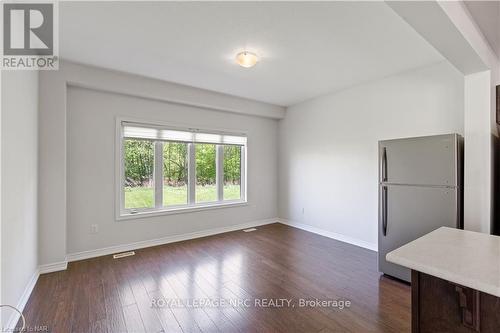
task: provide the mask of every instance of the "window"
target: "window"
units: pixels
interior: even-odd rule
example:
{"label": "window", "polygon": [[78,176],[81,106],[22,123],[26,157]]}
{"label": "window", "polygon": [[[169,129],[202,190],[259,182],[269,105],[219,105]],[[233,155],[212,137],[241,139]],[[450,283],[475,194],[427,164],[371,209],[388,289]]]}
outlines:
{"label": "window", "polygon": [[223,145],[224,161],[224,179],[223,196],[225,200],[237,200],[241,198],[241,147],[234,145]]}
{"label": "window", "polygon": [[124,141],[124,151],[125,173],[124,185],[125,203],[125,208],[150,208],[154,207],[154,182],[153,178],[154,162],[154,144],[150,141],[146,140],[128,139]]}
{"label": "window", "polygon": [[213,144],[195,144],[196,174],[196,180],[195,199],[196,203],[217,201],[218,198],[217,193],[216,168],[216,156],[217,146]]}
{"label": "window", "polygon": [[127,216],[135,214],[167,212],[242,203],[246,201],[245,188],[245,157],[247,140],[246,136],[226,133],[207,133],[196,130],[182,130],[166,127],[126,122],[120,122],[120,167],[119,216]]}
{"label": "window", "polygon": [[179,142],[165,142],[163,145],[163,206],[169,206],[186,205],[188,202],[188,144]]}

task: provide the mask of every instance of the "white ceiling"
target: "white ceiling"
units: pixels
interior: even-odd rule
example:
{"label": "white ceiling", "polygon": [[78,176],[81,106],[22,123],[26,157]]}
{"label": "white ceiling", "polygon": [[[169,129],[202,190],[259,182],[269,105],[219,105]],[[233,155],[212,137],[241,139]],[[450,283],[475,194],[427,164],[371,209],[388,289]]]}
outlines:
{"label": "white ceiling", "polygon": [[468,10],[486,38],[495,53],[500,57],[500,1],[496,0],[497,1],[465,1]]}
{"label": "white ceiling", "polygon": [[[60,2],[60,54],[63,59],[152,77],[284,106],[288,106],[323,94],[406,70],[423,66],[443,60],[442,56],[436,51],[383,2],[266,2]],[[261,62],[252,69],[241,68],[234,64],[234,53],[245,48],[255,51],[262,56]]]}

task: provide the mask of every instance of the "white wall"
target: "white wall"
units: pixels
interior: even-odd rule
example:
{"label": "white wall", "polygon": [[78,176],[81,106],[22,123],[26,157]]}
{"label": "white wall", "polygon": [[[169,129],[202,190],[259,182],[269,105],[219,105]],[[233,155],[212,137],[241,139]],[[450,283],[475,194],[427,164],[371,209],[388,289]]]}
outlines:
{"label": "white wall", "polygon": [[[67,250],[69,254],[134,242],[188,233],[277,217],[277,121],[258,117],[240,115],[183,106],[117,94],[73,87],[69,87],[67,100],[68,106],[68,180],[67,187],[68,201]],[[115,154],[116,120],[117,116],[178,124],[185,124],[190,127],[221,129],[238,132],[246,132],[248,136],[248,206],[207,210],[205,211],[136,219],[123,221],[115,221]],[[99,224],[99,234],[90,234],[91,224]]]}
{"label": "white wall", "polygon": [[[464,74],[471,77],[465,77],[466,84],[465,95],[466,104],[465,109],[465,137],[466,149],[475,159],[471,157],[466,162],[465,178],[468,188],[469,210],[466,203],[465,222],[465,228],[489,233],[493,230],[489,225],[487,215],[490,210],[498,210],[491,202],[498,202],[498,190],[494,184],[500,184],[491,165],[491,154],[498,156],[498,132],[495,113],[494,86],[500,81],[499,60],[481,31],[480,26],[474,20],[463,1],[399,1],[401,2],[386,2],[392,8],[459,70]],[[485,91],[486,76],[490,77],[490,88]],[[498,228],[499,222],[492,221]],[[469,127],[467,121],[472,121]],[[495,145],[490,144],[495,141]]]}
{"label": "white wall", "polygon": [[[38,223],[37,218],[38,148],[37,128],[38,114],[38,73],[31,71],[3,71],[2,75],[1,154],[1,207],[2,234],[1,245],[1,291],[2,297],[1,304],[9,304],[15,306],[19,306],[26,288],[37,272]],[[7,326],[12,311],[3,311],[2,316],[2,323]]]}
{"label": "white wall", "polygon": [[[94,205],[79,206],[68,202],[76,196],[72,186],[76,178],[70,171],[96,173],[96,169],[84,170],[68,167],[70,152],[68,142],[78,129],[67,129],[69,123],[67,106],[68,86],[90,88],[104,92],[107,98],[99,98],[100,104],[91,100],[84,102],[99,108],[104,114],[95,115],[108,121],[112,114],[123,112],[128,114],[157,116],[161,119],[189,119],[178,112],[190,113],[189,123],[194,122],[209,125],[217,123],[217,127],[242,128],[252,132],[249,140],[257,142],[256,147],[262,148],[263,156],[276,155],[277,139],[275,132],[274,143],[270,134],[273,126],[277,128],[276,120],[284,115],[285,110],[281,107],[209,91],[99,68],[61,61],[59,71],[41,71],[40,76],[40,120],[39,124],[40,158],[39,178],[40,260],[42,271],[64,269],[67,254],[86,249],[95,249],[128,242],[169,236],[188,231],[203,231],[212,227],[234,225],[250,219],[275,218],[277,214],[276,193],[277,183],[276,174],[277,160],[262,161],[267,164],[264,171],[271,176],[266,184],[252,181],[253,190],[249,189],[250,206],[241,208],[234,208],[160,218],[153,218],[143,221],[114,222],[114,216],[109,214],[114,208],[114,202],[108,201],[109,207],[94,202],[91,196],[81,199]],[[114,177],[109,177],[110,169],[106,165],[102,171],[106,174],[102,191],[109,191],[114,182]],[[96,146],[98,157],[110,151],[110,140]],[[261,173],[262,163],[255,161],[255,165],[248,170],[248,176],[252,178]],[[100,233],[96,236],[89,236],[90,223],[100,223]],[[71,114],[77,117],[81,112],[81,103],[73,103],[75,110]],[[261,145],[260,128],[262,126],[263,137],[270,140],[267,146]],[[125,105],[124,99],[139,107],[132,110]],[[102,139],[108,140],[107,135],[114,135],[114,130],[103,134]],[[114,193],[106,192],[110,196],[105,200],[114,200]],[[117,108],[108,103],[116,103],[124,107]],[[95,123],[95,128],[101,130],[103,125]],[[81,212],[82,216],[75,220],[76,212]],[[92,108],[86,107],[85,112],[93,113]],[[185,105],[196,105],[195,110]],[[90,152],[80,147],[83,154]],[[94,186],[91,181],[83,186]],[[126,99],[124,95],[136,97]],[[111,108],[103,110],[105,104]],[[242,217],[236,220],[234,216]]]}
{"label": "white wall", "polygon": [[377,183],[378,162],[377,157],[378,141],[384,139],[456,132],[464,134],[464,76],[447,62],[404,73],[374,82],[365,84],[305,102],[288,108],[286,116],[280,123],[279,188],[279,213],[281,218],[323,230],[345,240],[370,248],[377,248],[377,204],[378,200]]}
{"label": "white wall", "polygon": [[494,122],[490,119],[491,113],[491,71],[485,71],[480,73],[470,74],[465,76],[465,107],[464,111],[465,127],[465,137],[464,135],[466,157],[464,163],[464,229],[486,233],[490,233],[491,229],[491,195],[493,178],[491,173],[492,157],[492,134],[489,130]]}

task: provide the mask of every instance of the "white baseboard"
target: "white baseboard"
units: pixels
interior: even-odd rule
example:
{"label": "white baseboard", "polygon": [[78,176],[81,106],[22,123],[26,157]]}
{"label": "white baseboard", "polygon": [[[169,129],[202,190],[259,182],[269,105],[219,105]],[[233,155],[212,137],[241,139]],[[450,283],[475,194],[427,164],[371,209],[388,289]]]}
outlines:
{"label": "white baseboard", "polygon": [[309,225],[292,221],[285,219],[278,219],[279,223],[280,223],[301,229],[310,232],[330,238],[353,245],[357,246],[377,252],[378,248],[377,244],[372,243],[361,240],[333,232],[322,229]]}
{"label": "white baseboard", "polygon": [[39,266],[39,273],[42,274],[54,272],[64,270],[68,269],[67,268],[67,261],[64,261],[60,262],[42,265]]}
{"label": "white baseboard", "polygon": [[108,255],[116,253],[128,251],[160,245],[187,240],[228,232],[264,225],[278,222],[279,218],[271,218],[273,219],[260,220],[224,227],[215,228],[201,231],[166,237],[120,245],[114,246],[93,250],[69,254],[67,256],[67,261],[70,262]]}
{"label": "white baseboard", "polygon": [[[24,309],[35,286],[40,274],[38,269],[36,269],[25,288],[16,306],[19,311],[23,312]],[[15,332],[15,328],[20,318],[20,314],[16,311],[12,311],[12,313],[7,322],[7,326],[0,328],[0,330],[7,332]]]}

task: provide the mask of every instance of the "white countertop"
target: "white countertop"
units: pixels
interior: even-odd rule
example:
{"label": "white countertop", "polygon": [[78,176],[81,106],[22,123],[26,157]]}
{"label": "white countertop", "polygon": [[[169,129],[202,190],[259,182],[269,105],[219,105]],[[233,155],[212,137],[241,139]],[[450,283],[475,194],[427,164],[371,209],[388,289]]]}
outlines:
{"label": "white countertop", "polygon": [[386,255],[387,261],[424,273],[468,287],[496,296],[500,298],[500,237],[486,234],[444,227],[442,227],[413,241],[391,252]]}

